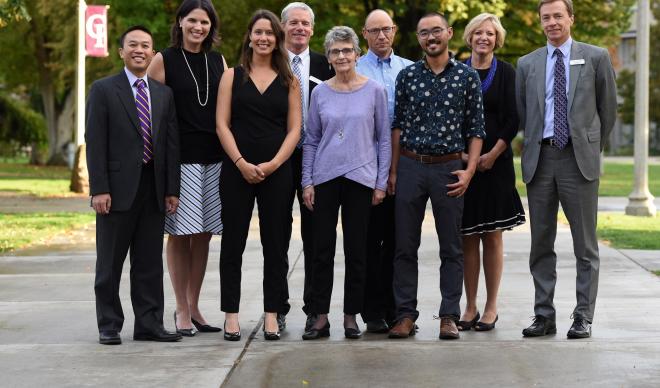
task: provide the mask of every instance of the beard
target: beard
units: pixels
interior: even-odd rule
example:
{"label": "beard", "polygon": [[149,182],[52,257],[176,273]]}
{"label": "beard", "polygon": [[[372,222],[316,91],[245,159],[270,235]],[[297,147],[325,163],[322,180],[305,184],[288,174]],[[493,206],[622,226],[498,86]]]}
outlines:
{"label": "beard", "polygon": [[[443,54],[447,50],[447,46],[446,45],[442,46],[441,41],[433,39],[434,40],[428,40],[423,50],[424,50],[425,54],[430,57],[437,57]],[[432,44],[436,44],[437,48],[432,50],[427,47]]]}

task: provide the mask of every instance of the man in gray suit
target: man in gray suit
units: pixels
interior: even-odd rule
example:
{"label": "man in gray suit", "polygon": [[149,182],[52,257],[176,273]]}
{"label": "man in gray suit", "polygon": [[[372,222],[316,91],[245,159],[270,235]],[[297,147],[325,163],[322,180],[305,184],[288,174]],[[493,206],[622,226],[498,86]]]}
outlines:
{"label": "man in gray suit", "polygon": [[608,53],[605,49],[572,40],[570,32],[574,21],[572,0],[540,0],[538,7],[541,24],[548,41],[547,45],[519,59],[516,79],[517,101],[524,137],[522,160],[523,180],[527,184],[532,240],[530,255],[530,267],[535,287],[535,316],[533,324],[522,331],[525,338],[556,333],[554,297],[557,258],[554,248],[556,234],[558,205],[560,202],[570,224],[577,270],[576,288],[577,304],[572,315],[573,323],[567,334],[568,338],[590,338],[598,284],[599,256],[596,232],[600,155],[604,142],[614,125],[616,113],[616,89],[614,73]]}

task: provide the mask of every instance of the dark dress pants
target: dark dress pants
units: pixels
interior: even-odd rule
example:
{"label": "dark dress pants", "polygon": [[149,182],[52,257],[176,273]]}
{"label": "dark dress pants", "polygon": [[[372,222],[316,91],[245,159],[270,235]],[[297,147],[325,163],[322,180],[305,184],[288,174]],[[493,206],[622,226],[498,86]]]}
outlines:
{"label": "dark dress pants", "polygon": [[263,249],[264,264],[263,281],[264,312],[281,312],[287,286],[286,279],[288,268],[288,228],[290,218],[289,195],[291,188],[291,169],[288,161],[259,184],[251,184],[245,181],[237,167],[230,162],[222,169],[220,190],[223,203],[222,218],[224,228],[221,244],[220,267],[221,289],[221,310],[230,313],[238,313],[240,304],[242,256],[244,252],[254,205],[256,199],[258,209],[260,236]]}
{"label": "dark dress pants", "polygon": [[[292,174],[292,188],[289,199],[289,218],[287,248],[291,238],[293,217],[292,216],[294,202],[297,197],[300,210],[301,236],[303,244],[304,274],[303,305],[302,309],[306,314],[310,313],[311,288],[313,261],[313,244],[312,213],[306,207],[303,202],[302,195],[303,190],[301,185],[302,175],[302,148],[296,148],[290,159]],[[288,281],[285,296],[282,305],[282,314],[287,314],[290,309],[288,287]]]}
{"label": "dark dress pants", "polygon": [[344,292],[344,314],[358,314],[362,311],[365,285],[366,241],[369,215],[373,190],[363,185],[343,177],[340,177],[315,186],[315,200],[313,213],[314,247],[314,268],[311,287],[312,293],[311,312],[317,314],[325,314],[329,313],[334,274],[334,259],[336,247],[338,213],[341,206],[342,226],[344,245],[345,267]]}
{"label": "dark dress pants", "polygon": [[591,322],[594,314],[598,285],[600,263],[596,230],[597,224],[598,192],[599,180],[587,181],[579,170],[571,144],[562,150],[545,145],[541,147],[538,164],[532,181],[527,184],[531,234],[532,239],[529,264],[535,287],[535,315],[540,315],[554,321],[556,313],[553,302],[556,279],[556,268],[557,256],[554,250],[554,245],[556,236],[558,204],[560,203],[569,222],[573,243],[574,254],[576,258],[576,294],[577,304],[573,312],[574,316],[580,316]]}
{"label": "dark dress pants", "polygon": [[128,211],[111,211],[108,215],[96,215],[96,230],[97,254],[95,286],[97,322],[99,330],[112,330],[121,331],[124,321],[124,317],[119,295],[119,288],[124,261],[130,247],[130,294],[135,318],[134,333],[138,334],[152,331],[162,326],[164,305],[162,252],[165,215],[159,208],[156,197],[153,167],[143,167],[138,190],[134,202]]}
{"label": "dark dress pants", "polygon": [[382,204],[372,207],[370,213],[367,240],[366,284],[362,317],[365,322],[383,319],[390,323],[396,319],[392,282],[392,277],[394,253],[395,214],[395,197],[387,195]]}
{"label": "dark dress pants", "polygon": [[440,289],[442,298],[439,310],[439,317],[451,317],[458,321],[460,314],[460,301],[463,283],[463,259],[462,240],[460,230],[462,221],[463,197],[448,197],[446,184],[457,182],[456,177],[450,173],[463,168],[461,159],[435,164],[423,164],[401,155],[397,172],[395,208],[396,226],[396,241],[393,282],[394,292],[398,320],[406,317],[416,320],[419,314],[417,309],[418,267],[418,251],[421,239],[421,228],[428,199],[430,198],[435,221],[435,225],[440,247]]}

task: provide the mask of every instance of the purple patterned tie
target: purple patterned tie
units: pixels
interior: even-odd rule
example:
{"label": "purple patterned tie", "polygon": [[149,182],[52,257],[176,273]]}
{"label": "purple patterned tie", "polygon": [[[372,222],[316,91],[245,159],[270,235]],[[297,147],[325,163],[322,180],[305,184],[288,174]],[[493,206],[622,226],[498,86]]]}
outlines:
{"label": "purple patterned tie", "polygon": [[553,138],[557,148],[564,149],[568,143],[569,137],[569,130],[567,116],[567,106],[568,104],[566,92],[566,72],[563,58],[563,54],[560,49],[555,49],[554,54],[556,58],[554,73],[554,85],[553,89],[554,101],[554,134]]}
{"label": "purple patterned tie", "polygon": [[142,159],[144,164],[145,164],[151,161],[153,157],[153,148],[152,141],[149,103],[146,88],[146,82],[141,79],[137,79],[134,85],[137,87],[137,93],[135,98],[143,141],[144,142],[143,157]]}

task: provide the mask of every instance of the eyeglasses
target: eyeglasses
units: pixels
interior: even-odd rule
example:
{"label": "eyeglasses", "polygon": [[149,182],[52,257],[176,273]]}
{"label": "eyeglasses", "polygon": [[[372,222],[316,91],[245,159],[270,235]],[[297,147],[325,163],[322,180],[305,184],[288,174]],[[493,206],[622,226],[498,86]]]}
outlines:
{"label": "eyeglasses", "polygon": [[373,37],[375,37],[379,36],[382,31],[386,36],[395,31],[396,27],[397,26],[386,26],[388,27],[377,28],[365,29],[366,32]]}
{"label": "eyeglasses", "polygon": [[447,28],[441,27],[436,27],[429,31],[430,30],[422,30],[416,33],[421,39],[428,39],[431,34],[435,37],[439,37],[443,32],[447,30]]}
{"label": "eyeglasses", "polygon": [[342,49],[333,49],[329,50],[329,55],[332,57],[338,57],[341,53],[345,57],[349,56],[350,54],[354,53],[354,49],[352,48],[344,48]]}

